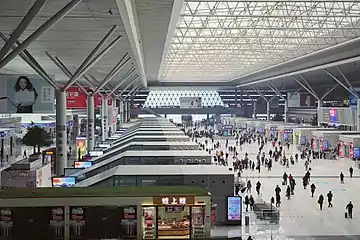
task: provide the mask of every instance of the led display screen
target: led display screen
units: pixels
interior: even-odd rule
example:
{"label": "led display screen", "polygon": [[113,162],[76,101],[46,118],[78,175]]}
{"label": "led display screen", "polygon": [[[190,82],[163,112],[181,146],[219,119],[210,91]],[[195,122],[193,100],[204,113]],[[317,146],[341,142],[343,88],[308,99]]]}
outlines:
{"label": "led display screen", "polygon": [[354,158],[359,158],[360,156],[360,148],[353,148],[353,152]]}
{"label": "led display screen", "polygon": [[76,182],[76,178],[74,177],[53,177],[52,180],[52,186],[55,187],[70,187],[74,186]]}
{"label": "led display screen", "polygon": [[241,220],[242,208],[242,198],[240,197],[236,197],[230,196],[232,197],[227,197],[227,220],[230,221],[239,221]]}
{"label": "led display screen", "polygon": [[300,144],[303,145],[307,144],[306,143],[306,136],[301,136],[300,140]]}
{"label": "led display screen", "polygon": [[88,161],[75,161],[74,164],[74,168],[88,168],[92,166],[92,162]]}
{"label": "led display screen", "polygon": [[323,150],[328,150],[328,141],[327,140],[323,140],[322,144]]}
{"label": "led display screen", "polygon": [[333,123],[337,123],[338,121],[337,110],[335,109],[331,109],[329,110],[330,122]]}

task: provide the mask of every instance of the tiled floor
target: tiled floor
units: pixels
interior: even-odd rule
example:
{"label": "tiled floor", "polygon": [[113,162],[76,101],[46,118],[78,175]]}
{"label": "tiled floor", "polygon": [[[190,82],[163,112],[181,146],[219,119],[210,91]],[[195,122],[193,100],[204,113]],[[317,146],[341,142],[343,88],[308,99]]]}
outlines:
{"label": "tiled floor", "polygon": [[[301,160],[289,168],[285,168],[275,161],[272,172],[264,169],[259,174],[257,171],[245,170],[242,177],[244,181],[251,180],[253,187],[259,180],[262,184],[261,191],[261,195],[255,197],[259,201],[264,201],[269,202],[271,197],[274,196],[274,189],[277,184],[282,187],[282,204],[280,208],[280,220],[279,224],[262,223],[257,220],[253,213],[243,213],[250,216],[250,227],[217,227],[212,230],[212,236],[225,236],[234,237],[242,235],[245,236],[251,235],[257,239],[270,239],[271,234],[274,239],[360,239],[355,235],[360,235],[360,211],[356,210],[360,208],[360,194],[358,194],[360,182],[360,171],[355,166],[355,162],[347,160],[335,160],[317,159],[312,161],[311,182],[315,183],[316,187],[315,197],[311,198],[309,189],[303,189],[301,179],[305,172],[304,161]],[[284,172],[294,175],[297,185],[295,188],[295,195],[289,200],[285,199],[285,186],[281,186],[282,176]],[[317,202],[319,194],[323,194],[327,201],[326,195],[330,189],[333,193],[333,208],[327,208],[327,204],[320,212]],[[256,160],[258,148],[257,144],[246,144],[241,152],[239,157],[243,158],[246,151],[251,160]],[[354,219],[344,219],[345,207],[350,200],[354,203]],[[345,184],[340,184],[339,175],[341,171],[345,174]],[[290,150],[286,150],[286,155],[296,154],[295,147],[290,147]],[[350,166],[354,167],[354,176],[351,180],[348,175]],[[218,139],[224,151],[225,139]],[[271,146],[269,143],[264,150],[267,155]],[[229,138],[229,145],[235,145],[235,141]],[[339,236],[346,235],[342,238]]]}

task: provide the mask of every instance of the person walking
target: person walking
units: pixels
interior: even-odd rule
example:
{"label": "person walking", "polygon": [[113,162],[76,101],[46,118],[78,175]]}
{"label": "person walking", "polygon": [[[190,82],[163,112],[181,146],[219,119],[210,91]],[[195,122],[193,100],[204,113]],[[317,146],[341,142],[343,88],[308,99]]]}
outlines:
{"label": "person walking", "polygon": [[353,214],[353,207],[354,207],[351,201],[346,205],[346,207],[349,219],[350,218],[354,217],[353,216],[352,212]]}
{"label": "person walking", "polygon": [[250,206],[250,210],[253,211],[254,209],[254,203],[255,203],[254,199],[252,195],[250,195],[249,202]]}
{"label": "person walking", "polygon": [[350,178],[354,177],[353,176],[353,168],[351,166],[349,169]]}
{"label": "person walking", "polygon": [[286,191],[286,196],[288,199],[289,201],[291,197],[291,189],[289,185],[288,184]]}
{"label": "person walking", "polygon": [[321,211],[323,207],[324,197],[321,193],[318,200],[318,202],[320,209]]}
{"label": "person walking", "polygon": [[281,188],[277,185],[275,189],[276,201],[276,207],[280,207],[281,201],[280,192],[281,194]]}
{"label": "person walking", "polygon": [[310,187],[311,189],[311,197],[314,197],[314,195],[316,187],[314,183],[312,183]]}
{"label": "person walking", "polygon": [[249,179],[247,182],[247,188],[246,192],[248,193],[249,191],[251,194],[251,186],[252,188],[251,182]]}
{"label": "person walking", "polygon": [[246,212],[248,212],[248,208],[250,203],[249,197],[247,195],[245,198],[244,204],[245,202],[246,210],[245,208]]}
{"label": "person walking", "polygon": [[259,180],[256,184],[256,191],[259,196],[260,196],[260,192],[261,184]]}
{"label": "person walking", "polygon": [[328,207],[333,207],[332,201],[333,197],[333,195],[331,191],[329,191],[327,195],[328,201]]}
{"label": "person walking", "polygon": [[24,150],[23,155],[24,158],[27,158],[27,152],[28,151]]}
{"label": "person walking", "polygon": [[340,181],[343,185],[344,181],[344,175],[341,171],[340,176]]}

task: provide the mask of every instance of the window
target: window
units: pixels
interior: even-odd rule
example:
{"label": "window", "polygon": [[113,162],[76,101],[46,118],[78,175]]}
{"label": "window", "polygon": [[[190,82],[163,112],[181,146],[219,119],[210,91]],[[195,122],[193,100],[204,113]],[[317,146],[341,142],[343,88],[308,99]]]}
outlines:
{"label": "window", "polygon": [[118,177],[120,176],[116,176],[115,179],[115,186],[136,186],[136,177],[128,176],[129,177],[124,176]]}

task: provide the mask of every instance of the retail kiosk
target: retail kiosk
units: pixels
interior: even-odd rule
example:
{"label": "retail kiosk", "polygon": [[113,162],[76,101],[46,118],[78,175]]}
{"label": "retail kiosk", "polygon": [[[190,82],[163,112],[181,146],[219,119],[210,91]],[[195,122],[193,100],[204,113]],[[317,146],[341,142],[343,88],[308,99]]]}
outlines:
{"label": "retail kiosk", "polygon": [[323,131],[315,131],[313,132],[313,136],[312,149],[316,151],[336,150],[338,151],[338,155],[339,157],[343,157],[342,149],[342,144],[340,141],[340,135],[359,135],[360,133],[360,132],[350,131],[325,131],[321,130]]}
{"label": "retail kiosk", "polygon": [[352,159],[359,159],[360,157],[360,134],[358,135],[348,135],[344,134],[339,136],[339,143],[341,147],[342,156],[345,158]]}
{"label": "retail kiosk", "polygon": [[[20,188],[4,189],[0,194],[1,199],[0,204],[1,215],[0,224],[0,237],[6,239],[110,239],[124,239],[128,238],[147,239],[205,239],[210,237],[210,219],[211,209],[210,196],[205,188],[190,186],[170,186],[168,187],[131,187],[109,188]],[[24,231],[28,229],[34,229],[36,226],[36,231]]]}
{"label": "retail kiosk", "polygon": [[[79,187],[88,187],[97,186],[108,187],[121,186],[154,186],[175,185],[206,186],[209,192],[211,192],[212,203],[217,205],[215,210],[216,214],[216,223],[223,224],[227,223],[226,216],[226,200],[227,196],[233,196],[234,192],[234,173],[226,167],[215,165],[123,165],[86,179],[76,184]],[[73,175],[79,177],[81,173],[79,172]]]}
{"label": "retail kiosk", "polygon": [[331,128],[321,128],[313,126],[302,126],[304,127],[299,127],[294,129],[294,145],[295,143],[298,147],[300,145],[305,146],[303,145],[311,144],[311,140],[313,136],[313,132],[316,131],[335,131],[339,129]]}

